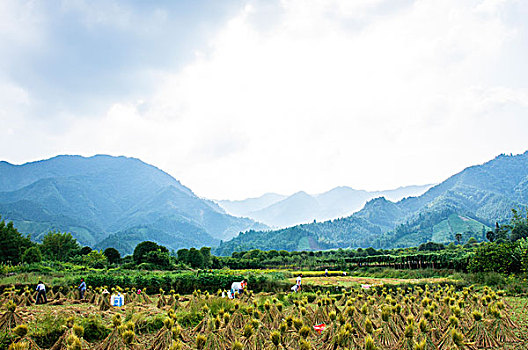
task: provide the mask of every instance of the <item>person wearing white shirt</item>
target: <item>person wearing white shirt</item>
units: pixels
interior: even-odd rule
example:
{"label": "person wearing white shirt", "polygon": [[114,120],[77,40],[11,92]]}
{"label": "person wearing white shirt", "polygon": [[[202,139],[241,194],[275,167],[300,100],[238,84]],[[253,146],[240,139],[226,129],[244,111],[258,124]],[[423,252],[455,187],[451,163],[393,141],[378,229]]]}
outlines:
{"label": "person wearing white shirt", "polygon": [[296,290],[297,292],[301,290],[302,288],[302,274],[299,274],[299,275],[296,280],[297,290]]}
{"label": "person wearing white shirt", "polygon": [[38,286],[37,284],[36,290],[38,293],[37,295],[36,304],[47,303],[46,290],[46,288],[43,282],[41,281],[40,280]]}

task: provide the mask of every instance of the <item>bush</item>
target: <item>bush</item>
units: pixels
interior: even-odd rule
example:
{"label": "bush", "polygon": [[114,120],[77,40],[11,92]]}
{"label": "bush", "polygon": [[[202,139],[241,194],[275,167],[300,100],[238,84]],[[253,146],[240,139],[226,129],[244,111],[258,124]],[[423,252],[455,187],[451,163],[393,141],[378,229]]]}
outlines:
{"label": "bush", "polygon": [[506,284],[506,280],[505,276],[499,273],[495,272],[478,272],[470,276],[471,282],[486,285],[492,287],[496,287],[503,288]]}
{"label": "bush", "polygon": [[507,242],[503,243],[489,243],[483,244],[476,250],[475,254],[471,259],[469,263],[469,271],[477,273],[482,272],[517,273],[521,268],[521,258],[517,243]]}

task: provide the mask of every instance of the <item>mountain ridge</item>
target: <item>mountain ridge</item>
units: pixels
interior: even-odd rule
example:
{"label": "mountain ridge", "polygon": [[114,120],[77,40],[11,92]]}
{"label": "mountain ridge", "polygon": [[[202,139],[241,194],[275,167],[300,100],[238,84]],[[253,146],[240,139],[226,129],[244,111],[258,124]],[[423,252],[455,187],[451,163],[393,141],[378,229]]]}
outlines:
{"label": "mountain ridge", "polygon": [[271,194],[266,194],[260,197],[236,201],[220,200],[216,201],[224,210],[234,216],[247,217],[275,228],[284,228],[300,224],[316,221],[324,221],[348,216],[360,210],[368,200],[381,196],[394,200],[423,193],[433,185],[432,184],[420,185],[402,186],[395,189],[376,191],[357,190],[347,186],[339,186],[325,192],[317,194],[309,194],[304,191],[299,191],[288,196],[276,195],[267,201],[262,198]]}
{"label": "mountain ridge", "polygon": [[[31,235],[33,239],[39,240],[50,230],[70,231],[82,244],[103,248],[120,242],[129,249],[131,245],[125,242],[133,238],[123,233],[130,232],[135,228],[147,238],[149,227],[159,241],[170,242],[167,237],[173,237],[175,244],[169,244],[169,248],[177,249],[186,242],[200,245],[215,245],[222,239],[229,239],[241,231],[253,228],[265,228],[265,226],[247,219],[236,218],[227,214],[215,203],[198,197],[180,182],[158,168],[134,158],[100,155],[89,157],[61,155],[45,160],[16,165],[5,162],[0,165],[0,216],[13,221]],[[200,239],[188,239],[184,237],[186,231]]]}
{"label": "mountain ridge", "polygon": [[[317,242],[326,243],[328,248],[363,247],[387,248],[411,246],[431,241],[446,243],[454,241],[456,233],[462,233],[464,241],[473,236],[479,240],[485,239],[485,232],[490,229],[496,221],[505,221],[509,219],[512,208],[528,205],[528,151],[522,154],[506,156],[502,154],[487,162],[469,167],[434,186],[418,197],[410,197],[394,202],[378,198],[369,200],[361,210],[347,217],[328,221],[292,226],[292,230],[300,229],[316,237]],[[271,231],[262,231],[236,237],[228,242],[222,242],[215,252],[221,255],[229,254],[234,251],[253,249],[282,249],[283,242]],[[302,237],[290,237],[300,243]],[[255,242],[268,242],[262,246]],[[258,237],[253,243],[250,237]],[[288,246],[296,246],[289,241]]]}

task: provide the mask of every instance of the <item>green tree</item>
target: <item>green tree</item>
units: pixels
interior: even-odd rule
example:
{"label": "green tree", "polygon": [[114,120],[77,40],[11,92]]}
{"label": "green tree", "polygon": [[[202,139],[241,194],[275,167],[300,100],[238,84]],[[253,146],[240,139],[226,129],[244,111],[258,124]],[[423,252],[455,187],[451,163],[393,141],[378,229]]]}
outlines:
{"label": "green tree", "polygon": [[522,238],[528,238],[528,209],[522,210],[524,209],[517,210],[512,208],[512,213],[513,215],[511,221],[511,240],[514,241],[518,240]]}
{"label": "green tree", "polygon": [[189,263],[188,259],[189,257],[189,250],[184,248],[183,249],[179,249],[177,252],[177,256],[178,260],[179,261],[185,264],[187,264]]}
{"label": "green tree", "polygon": [[520,271],[521,267],[521,260],[520,251],[516,243],[508,242],[502,243],[487,243],[483,244],[477,248],[474,255],[470,260],[468,268],[469,268],[470,272],[488,272],[511,273],[516,273]]}
{"label": "green tree", "polygon": [[94,268],[104,268],[106,265],[107,259],[103,252],[101,251],[96,250],[92,250],[91,252],[86,255],[85,254],[82,258],[83,262],[87,265]]}
{"label": "green tree", "polygon": [[16,264],[20,262],[22,255],[26,249],[30,247],[32,243],[29,238],[23,236],[14,226],[13,221],[6,224],[4,220],[0,220],[0,244],[1,250],[0,259],[0,263],[9,263]]}
{"label": "green tree", "polygon": [[92,250],[92,248],[88,246],[83,246],[85,247],[82,247],[79,253],[81,255],[85,255],[89,254]]}
{"label": "green tree", "polygon": [[478,244],[478,242],[475,237],[470,237],[470,238],[465,245],[465,247],[472,247]]}
{"label": "green tree", "polygon": [[147,261],[146,257],[149,252],[160,250],[161,252],[165,252],[168,253],[169,251],[166,247],[159,245],[154,242],[150,241],[145,241],[140,243],[139,243],[134,250],[133,254],[133,258],[136,263],[139,264]]}
{"label": "green tree", "polygon": [[154,265],[158,268],[163,269],[169,268],[171,266],[171,262],[170,255],[168,252],[162,251],[159,249],[155,251],[150,251],[146,254],[145,258],[145,262],[150,263]]}
{"label": "green tree", "polygon": [[203,256],[201,252],[195,248],[191,248],[189,251],[188,261],[190,265],[194,268],[203,268],[204,266],[204,260]]}
{"label": "green tree", "polygon": [[493,231],[489,231],[487,232],[486,233],[486,240],[487,238],[489,242],[494,242],[495,240],[495,232]]}
{"label": "green tree", "polygon": [[69,233],[64,233],[53,231],[45,235],[42,242],[42,249],[44,253],[48,257],[53,260],[65,261],[75,254],[79,249],[79,245],[76,239]]}
{"label": "green tree", "polygon": [[204,260],[203,267],[206,268],[210,268],[212,264],[211,255],[211,247],[202,247],[201,249],[200,247],[200,252],[202,255]]}
{"label": "green tree", "polygon": [[122,259],[118,250],[112,247],[108,247],[110,248],[106,248],[103,253],[107,259],[110,264],[114,264],[119,262]]}
{"label": "green tree", "polygon": [[22,261],[29,264],[32,263],[38,263],[42,261],[42,254],[40,250],[36,245],[25,250],[24,254],[22,256]]}
{"label": "green tree", "polygon": [[495,235],[495,241],[501,243],[508,241],[510,238],[510,234],[509,236],[510,230],[510,226],[508,225],[499,225],[497,221],[494,233]]}

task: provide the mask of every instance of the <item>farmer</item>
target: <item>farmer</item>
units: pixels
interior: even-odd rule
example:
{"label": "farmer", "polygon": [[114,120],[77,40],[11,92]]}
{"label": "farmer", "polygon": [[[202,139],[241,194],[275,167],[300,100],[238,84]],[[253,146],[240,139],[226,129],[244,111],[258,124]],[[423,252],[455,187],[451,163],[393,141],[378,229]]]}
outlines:
{"label": "farmer", "polygon": [[328,277],[328,269],[325,269],[325,277]]}
{"label": "farmer", "polygon": [[241,293],[244,290],[247,285],[247,284],[244,279],[240,282],[233,282],[231,286],[231,294],[233,297],[234,299],[234,295],[237,293]]}
{"label": "farmer", "polygon": [[46,288],[43,282],[41,281],[40,280],[36,288],[37,293],[38,291],[36,302],[36,304],[47,303],[46,290]]}
{"label": "farmer", "polygon": [[302,274],[303,273],[299,274],[296,280],[296,284],[297,288],[296,287],[296,292],[300,291],[302,288]]}
{"label": "farmer", "polygon": [[82,279],[81,277],[81,283],[78,288],[80,291],[80,298],[83,299],[84,299],[84,295],[86,290],[86,284],[83,277]]}

